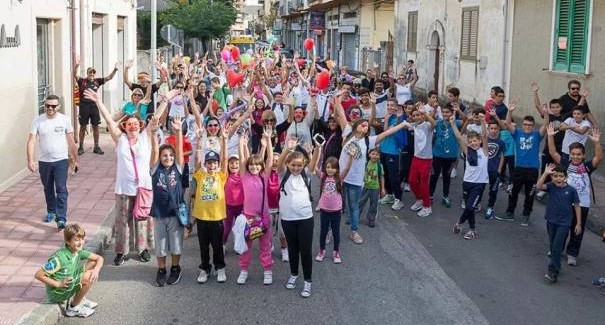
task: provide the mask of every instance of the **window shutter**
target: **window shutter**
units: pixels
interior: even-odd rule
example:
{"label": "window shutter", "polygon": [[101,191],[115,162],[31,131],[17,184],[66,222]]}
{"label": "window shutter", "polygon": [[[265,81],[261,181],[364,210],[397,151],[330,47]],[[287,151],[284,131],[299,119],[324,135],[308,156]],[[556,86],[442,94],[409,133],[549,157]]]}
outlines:
{"label": "window shutter", "polygon": [[557,0],[557,6],[555,28],[555,34],[553,56],[553,70],[577,73],[584,73],[586,68],[586,63],[588,38],[588,22],[589,16],[590,0]]}
{"label": "window shutter", "polygon": [[478,37],[479,16],[479,12],[478,10],[474,10],[472,11],[471,12],[470,33],[469,46],[469,56],[475,58],[477,57]]}
{"label": "window shutter", "polygon": [[409,12],[408,15],[408,38],[407,51],[414,52],[418,51],[417,50],[417,30],[418,16],[418,12]]}
{"label": "window shutter", "polygon": [[[571,0],[559,0],[558,3],[559,6],[557,12],[556,27],[554,45],[555,47],[554,70],[568,70],[568,49],[570,42],[569,28],[570,24],[569,24],[571,12]],[[565,48],[561,50],[560,45],[565,44]]]}
{"label": "window shutter", "polygon": [[478,7],[473,7],[471,8],[463,8],[462,13],[462,29],[461,34],[460,57],[461,59],[465,59],[474,60],[477,58],[478,46],[478,38],[479,16],[479,11]]}
{"label": "window shutter", "polygon": [[571,28],[571,42],[569,42],[570,48],[569,52],[570,72],[583,73],[585,72],[587,36],[588,36],[588,12],[589,10],[587,0],[575,0],[575,5],[573,9],[573,22]]}
{"label": "window shutter", "polygon": [[462,25],[461,52],[461,58],[467,58],[469,55],[469,49],[470,45],[469,42],[470,30],[471,12],[469,11],[463,11],[462,14]]}

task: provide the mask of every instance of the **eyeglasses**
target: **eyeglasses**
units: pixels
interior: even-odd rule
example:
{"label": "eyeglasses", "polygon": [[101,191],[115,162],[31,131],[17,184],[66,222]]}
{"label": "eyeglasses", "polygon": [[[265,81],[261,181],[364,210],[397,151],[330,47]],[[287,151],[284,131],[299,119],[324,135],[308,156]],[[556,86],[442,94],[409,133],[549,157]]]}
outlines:
{"label": "eyeglasses", "polygon": [[122,122],[121,125],[123,128],[138,127],[143,127],[144,125],[144,123],[142,122],[136,121],[134,122]]}
{"label": "eyeglasses", "polygon": [[532,123],[522,123],[523,126],[528,126],[532,127],[535,125]]}
{"label": "eyeglasses", "polygon": [[46,104],[45,104],[45,107],[48,108],[55,109],[60,105],[56,104],[58,105]]}
{"label": "eyeglasses", "polygon": [[143,97],[143,95],[138,93],[136,93],[131,96]]}

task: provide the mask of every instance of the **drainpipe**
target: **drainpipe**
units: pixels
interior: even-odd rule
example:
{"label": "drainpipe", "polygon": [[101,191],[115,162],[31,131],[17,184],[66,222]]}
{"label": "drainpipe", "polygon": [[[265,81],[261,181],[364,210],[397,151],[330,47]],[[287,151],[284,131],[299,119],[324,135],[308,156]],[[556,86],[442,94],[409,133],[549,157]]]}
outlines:
{"label": "drainpipe", "polygon": [[[70,60],[71,60],[70,64],[71,68],[70,70],[72,73],[75,69],[76,51],[77,42],[76,33],[76,20],[77,0],[71,0],[70,7],[71,20],[70,37]],[[77,144],[80,138],[76,135],[80,132],[78,131],[79,124],[77,120],[78,113],[76,107],[74,97],[74,91],[76,84],[74,78],[70,76],[71,84],[70,92],[72,105],[72,125],[75,127],[74,138]]]}
{"label": "drainpipe", "polygon": [[508,61],[508,49],[510,45],[509,34],[509,23],[508,25],[509,19],[509,0],[504,0],[504,40],[503,55],[502,76],[502,87],[506,93],[509,93],[509,84],[507,78],[507,72],[510,68],[510,65]]}
{"label": "drainpipe", "polygon": [[[80,53],[81,57],[80,58],[80,62],[81,66],[85,66],[88,64],[88,60],[86,56],[89,52],[86,47],[87,43],[87,38],[89,33],[88,16],[89,8],[88,4],[88,0],[80,0]],[[92,42],[92,38],[89,38],[89,41]]]}

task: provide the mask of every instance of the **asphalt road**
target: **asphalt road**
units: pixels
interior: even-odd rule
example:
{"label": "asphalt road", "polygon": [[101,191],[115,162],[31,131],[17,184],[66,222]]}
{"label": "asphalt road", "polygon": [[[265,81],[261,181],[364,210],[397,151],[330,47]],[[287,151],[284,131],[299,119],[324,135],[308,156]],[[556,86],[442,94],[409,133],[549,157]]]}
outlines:
{"label": "asphalt road", "polygon": [[[347,239],[348,226],[341,226],[343,265],[334,265],[329,258],[320,263],[314,262],[313,295],[308,300],[300,297],[300,286],[292,292],[283,287],[289,273],[288,264],[280,262],[278,249],[274,253],[274,285],[262,285],[262,270],[257,259],[253,260],[247,285],[240,286],[235,283],[239,270],[236,256],[230,248],[226,255],[228,283],[220,284],[213,277],[204,285],[197,284],[199,252],[195,235],[186,241],[183,263],[184,275],[177,285],[160,288],[153,286],[156,269],[154,261],[145,264],[131,259],[119,268],[108,264],[101,272],[101,279],[89,297],[100,303],[96,314],[87,319],[64,319],[66,324],[419,324],[604,324],[605,314],[603,291],[591,285],[591,278],[605,274],[605,245],[592,233],[586,234],[577,267],[564,265],[557,284],[546,283],[543,278],[547,265],[547,237],[543,218],[544,204],[536,202],[530,228],[521,227],[518,222],[508,223],[483,219],[483,214],[477,215],[479,239],[469,242],[451,233],[451,227],[462,211],[459,207],[461,187],[459,178],[452,183],[454,206],[448,209],[436,202],[433,207],[433,215],[422,220],[408,209],[413,200],[411,193],[404,194],[405,208],[397,213],[382,206],[376,228],[370,229],[363,223],[359,230],[366,242],[357,246]],[[502,191],[495,210],[503,211],[508,196]],[[113,252],[106,252],[107,261],[113,260]],[[317,238],[319,227],[318,217],[315,225]]]}

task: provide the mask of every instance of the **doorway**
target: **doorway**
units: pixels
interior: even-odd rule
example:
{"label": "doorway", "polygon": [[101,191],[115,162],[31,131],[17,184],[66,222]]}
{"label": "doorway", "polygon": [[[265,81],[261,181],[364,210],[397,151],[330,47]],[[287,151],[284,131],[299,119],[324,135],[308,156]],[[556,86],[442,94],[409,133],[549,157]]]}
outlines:
{"label": "doorway", "polygon": [[430,62],[429,66],[432,71],[432,78],[430,86],[430,90],[435,90],[439,92],[440,67],[441,64],[440,59],[440,39],[438,31],[433,31],[431,37],[430,48],[429,46],[430,52]]}

